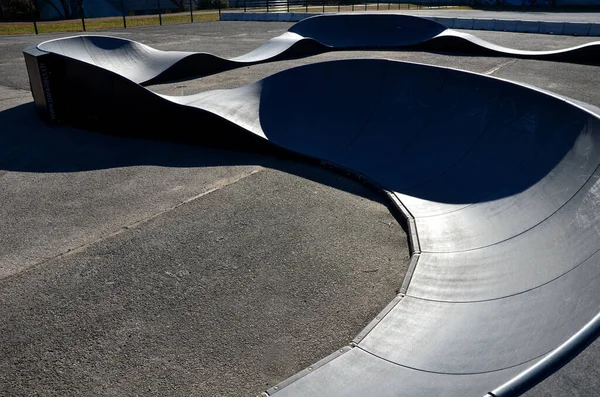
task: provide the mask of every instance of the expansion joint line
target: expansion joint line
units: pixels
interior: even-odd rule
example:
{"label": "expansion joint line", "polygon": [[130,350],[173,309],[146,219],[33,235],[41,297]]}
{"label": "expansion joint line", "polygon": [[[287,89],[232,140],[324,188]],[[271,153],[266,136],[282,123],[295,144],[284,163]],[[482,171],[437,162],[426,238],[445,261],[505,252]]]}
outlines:
{"label": "expansion joint line", "polygon": [[484,72],[483,74],[488,75],[492,75],[498,71],[506,66],[509,66],[514,64],[520,59],[514,59],[509,61],[508,61],[501,64],[489,70]]}
{"label": "expansion joint line", "polygon": [[196,195],[183,200],[178,203],[167,208],[151,214],[120,227],[116,230],[102,235],[96,239],[81,244],[49,257],[44,258],[19,272],[12,274],[0,280],[0,282],[18,277],[28,273],[44,265],[59,259],[64,258],[83,251],[93,245],[119,235],[129,230],[140,226],[180,207],[198,199],[236,183],[244,179],[265,170],[261,167],[232,177],[219,180],[210,185],[207,189]]}

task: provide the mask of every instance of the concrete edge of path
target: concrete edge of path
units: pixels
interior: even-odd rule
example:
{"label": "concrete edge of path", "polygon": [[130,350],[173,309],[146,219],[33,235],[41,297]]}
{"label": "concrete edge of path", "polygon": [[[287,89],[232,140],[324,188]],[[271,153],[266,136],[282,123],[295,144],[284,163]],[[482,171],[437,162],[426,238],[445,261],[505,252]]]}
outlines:
{"label": "concrete edge of path", "polygon": [[[600,36],[600,22],[567,22],[524,20],[494,19],[480,18],[459,18],[428,16],[424,16],[423,18],[435,21],[449,28],[456,29],[498,31],[525,33],[534,33],[560,35],[583,36]],[[265,13],[267,12],[226,12],[221,15],[221,20],[226,21],[260,21],[297,22],[312,16],[320,15],[320,13],[303,13],[281,12]]]}

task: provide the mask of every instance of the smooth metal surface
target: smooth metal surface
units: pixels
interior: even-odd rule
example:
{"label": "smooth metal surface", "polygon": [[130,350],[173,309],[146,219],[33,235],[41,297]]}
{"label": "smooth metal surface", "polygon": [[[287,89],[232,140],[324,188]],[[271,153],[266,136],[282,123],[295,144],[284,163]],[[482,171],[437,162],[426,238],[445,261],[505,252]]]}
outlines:
{"label": "smooth metal surface", "polygon": [[[200,142],[220,140],[226,145],[250,138],[360,174],[399,200],[399,208],[416,231],[413,251],[419,254],[409,285],[403,285],[403,295],[368,332],[360,335],[357,346],[274,392],[286,396],[433,395],[479,397],[499,387],[503,396],[519,393],[555,371],[597,337],[597,316],[600,311],[600,170],[600,117],[596,111],[552,94],[499,79],[450,69],[388,60],[349,60],[320,63],[287,70],[245,87],[176,97],[155,94],[137,84],[165,65],[155,66],[148,52],[148,68],[135,66],[144,63],[141,50],[131,43],[131,54],[119,46],[113,59],[101,52],[76,60],[66,47],[46,55],[55,58],[53,89],[61,121],[92,128],[130,122],[143,132],[150,126],[156,129],[166,116],[194,126],[186,130]],[[352,43],[341,34],[325,40],[326,32],[307,25],[329,45],[341,48]],[[348,19],[332,19],[332,29],[349,29]],[[118,59],[128,60],[121,71]],[[357,33],[367,27],[357,23]]]}

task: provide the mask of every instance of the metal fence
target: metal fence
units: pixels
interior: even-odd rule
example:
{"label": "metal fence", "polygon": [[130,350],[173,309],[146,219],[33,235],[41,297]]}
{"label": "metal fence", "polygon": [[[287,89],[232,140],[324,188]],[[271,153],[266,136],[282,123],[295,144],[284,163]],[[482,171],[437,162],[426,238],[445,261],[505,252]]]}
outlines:
{"label": "metal fence", "polygon": [[[227,0],[188,0],[170,0],[179,8],[178,12],[164,8],[165,0],[148,0],[154,9],[141,11],[142,15],[130,15],[127,6],[132,0],[108,0],[119,9],[121,15],[114,17],[90,18],[86,16],[82,1],[66,0],[70,4],[79,5],[77,9],[70,10],[72,18],[59,21],[40,21],[40,5],[47,7],[50,0],[0,0],[0,22],[8,20],[8,23],[0,23],[0,34],[11,34],[6,26],[12,24],[27,25],[20,31],[14,30],[14,34],[77,31],[123,28],[146,25],[162,25],[166,23],[193,23],[199,20],[220,20],[224,10],[251,12],[306,12],[315,13],[390,10],[400,10],[442,8],[460,8],[460,6],[469,6],[493,8],[493,5],[506,0]],[[5,6],[7,2],[18,3],[21,7],[19,13],[14,15],[12,21],[6,17]],[[198,10],[202,4],[217,5],[213,10]],[[83,0],[85,7],[96,4],[100,0]],[[537,4],[545,2],[552,6],[553,0],[537,0]]]}
{"label": "metal fence", "polygon": [[160,8],[161,0],[156,0],[157,8],[150,11],[151,15],[130,15],[126,7],[125,0],[120,0],[121,15],[112,17],[90,18],[86,16],[83,7],[71,11],[75,18],[53,21],[41,21],[39,17],[39,6],[47,0],[19,0],[27,6],[18,14],[16,18],[8,19],[8,24],[27,24],[26,31],[18,31],[14,34],[31,33],[43,33],[65,31],[84,31],[103,29],[126,28],[134,26],[151,25],[162,25],[166,23],[193,23],[199,20],[220,20],[223,10],[251,12],[341,12],[387,10],[451,7],[470,4],[470,0],[368,0],[364,1],[354,0],[231,0],[224,8],[219,0],[214,1],[218,8],[210,10],[198,10],[195,5],[198,0],[180,0],[180,8],[186,11],[174,12]]}
{"label": "metal fence", "polygon": [[331,0],[242,0],[234,4],[245,12],[293,12],[297,11],[312,12],[332,12],[355,11],[392,10],[407,9],[446,8],[461,6],[468,6],[472,5],[472,0],[397,0],[361,1],[347,0],[343,1]]}
{"label": "metal fence", "polygon": [[[162,9],[160,0],[156,0],[156,5],[154,9],[135,15],[126,6],[126,0],[118,1],[120,15],[115,16],[91,18],[87,16],[80,2],[73,2],[80,5],[76,8],[69,11],[68,18],[63,17],[67,14],[66,10],[60,9],[62,18],[55,20],[40,20],[40,6],[49,7],[47,0],[19,0],[20,6],[18,10],[8,14],[6,4],[0,0],[0,28],[23,26],[28,23],[32,33],[38,34],[42,33],[64,31],[85,31],[98,29],[125,28],[146,25],[162,25],[166,23],[192,23],[202,20],[220,20],[222,9],[220,1],[215,1],[217,8],[210,10],[202,10],[197,7],[198,0],[181,0],[179,10]],[[95,0],[88,0],[88,4]]]}

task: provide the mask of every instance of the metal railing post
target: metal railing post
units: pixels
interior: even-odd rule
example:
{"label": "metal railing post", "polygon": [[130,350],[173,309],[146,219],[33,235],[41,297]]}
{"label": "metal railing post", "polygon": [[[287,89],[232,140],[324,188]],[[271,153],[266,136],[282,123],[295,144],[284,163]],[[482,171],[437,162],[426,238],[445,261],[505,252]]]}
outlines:
{"label": "metal railing post", "polygon": [[83,5],[80,5],[80,7],[81,19],[83,32],[86,32],[86,27],[85,23],[84,10]]}
{"label": "metal railing post", "polygon": [[123,19],[123,26],[126,30],[127,26],[126,22],[125,9],[124,0],[121,0],[122,15]]}
{"label": "metal railing post", "polygon": [[193,10],[192,0],[189,0],[190,13],[190,17],[191,23],[194,23]]}
{"label": "metal railing post", "polygon": [[160,4],[160,0],[157,0],[158,11],[159,19],[159,25],[162,26],[162,17]]}
{"label": "metal railing post", "polygon": [[288,14],[290,11],[290,0],[286,0],[287,10]]}
{"label": "metal railing post", "polygon": [[269,12],[269,0],[266,0],[266,10],[268,14]]}
{"label": "metal railing post", "polygon": [[221,21],[222,13],[222,9],[221,0],[218,0],[218,9],[219,21]]}
{"label": "metal railing post", "polygon": [[246,0],[243,1],[244,7],[244,12],[247,12],[247,9]]}
{"label": "metal railing post", "polygon": [[32,16],[34,27],[35,34],[37,35],[39,34],[37,24],[37,18],[36,11],[35,11],[37,8],[37,1],[36,4],[35,10],[33,6],[32,0],[30,0],[29,3],[32,15]]}

